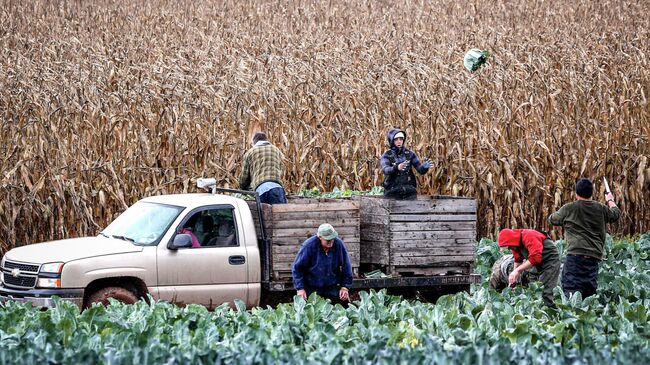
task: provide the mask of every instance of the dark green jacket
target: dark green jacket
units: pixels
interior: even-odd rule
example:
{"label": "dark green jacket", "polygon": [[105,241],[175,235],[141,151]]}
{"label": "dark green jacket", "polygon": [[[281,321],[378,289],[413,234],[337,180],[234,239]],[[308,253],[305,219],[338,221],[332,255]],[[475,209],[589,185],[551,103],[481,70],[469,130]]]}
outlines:
{"label": "dark green jacket", "polygon": [[616,222],[619,218],[621,213],[618,207],[611,208],[601,203],[591,200],[577,200],[563,206],[556,212],[549,216],[548,221],[551,225],[564,227],[565,237],[567,244],[567,254],[584,255],[602,260],[606,235],[606,224]]}

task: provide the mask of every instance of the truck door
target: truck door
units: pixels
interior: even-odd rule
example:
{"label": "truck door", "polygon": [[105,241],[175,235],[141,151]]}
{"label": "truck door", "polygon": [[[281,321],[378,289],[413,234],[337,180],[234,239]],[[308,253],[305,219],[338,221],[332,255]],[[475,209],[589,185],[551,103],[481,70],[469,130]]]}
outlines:
{"label": "truck door", "polygon": [[236,212],[233,206],[227,205],[201,207],[189,213],[183,221],[176,227],[174,236],[181,233],[189,234],[192,238],[192,247],[173,250],[167,249],[167,241],[158,245],[157,254],[158,286],[160,299],[179,304],[198,303],[211,309],[225,302],[233,303],[234,299],[240,299],[247,303],[248,287],[247,255],[242,233],[238,231]]}

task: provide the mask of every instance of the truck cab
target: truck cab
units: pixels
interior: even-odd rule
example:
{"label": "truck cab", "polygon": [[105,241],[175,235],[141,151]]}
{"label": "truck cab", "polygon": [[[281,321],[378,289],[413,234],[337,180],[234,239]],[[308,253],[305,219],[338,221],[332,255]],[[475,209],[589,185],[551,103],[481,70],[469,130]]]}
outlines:
{"label": "truck cab", "polygon": [[213,308],[225,302],[233,303],[235,299],[243,300],[249,308],[259,304],[261,293],[261,277],[260,252],[251,213],[245,201],[230,196],[205,193],[154,196],[140,200],[119,216],[97,236],[69,239],[17,247],[7,252],[2,259],[0,278],[0,301],[12,300],[32,303],[38,306],[48,307],[54,305],[53,296],[72,301],[83,309],[94,302],[107,303],[110,297],[130,304],[141,298],[148,300],[148,296],[178,304],[195,303]]}

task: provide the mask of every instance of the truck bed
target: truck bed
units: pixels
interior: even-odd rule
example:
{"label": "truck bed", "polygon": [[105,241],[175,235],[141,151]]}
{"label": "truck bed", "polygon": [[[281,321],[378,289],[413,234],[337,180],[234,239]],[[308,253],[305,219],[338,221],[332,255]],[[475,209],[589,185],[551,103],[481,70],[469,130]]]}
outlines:
{"label": "truck bed", "polygon": [[[358,290],[387,288],[402,289],[415,288],[458,287],[469,288],[469,284],[480,283],[480,275],[470,273],[475,259],[476,237],[476,201],[470,198],[437,196],[421,196],[412,201],[398,201],[381,197],[363,197],[351,199],[334,199],[290,198],[289,204],[273,205],[261,204],[260,210],[254,200],[249,203],[257,227],[259,227],[259,210],[262,213],[266,242],[260,241],[265,246],[263,255],[268,254],[266,273],[262,286],[265,290],[274,292],[293,291],[291,266],[302,243],[316,232],[318,226],[325,221],[334,225],[350,252],[354,275],[353,288]],[[363,274],[378,268],[389,277],[368,278]],[[263,237],[258,231],[258,239]]]}

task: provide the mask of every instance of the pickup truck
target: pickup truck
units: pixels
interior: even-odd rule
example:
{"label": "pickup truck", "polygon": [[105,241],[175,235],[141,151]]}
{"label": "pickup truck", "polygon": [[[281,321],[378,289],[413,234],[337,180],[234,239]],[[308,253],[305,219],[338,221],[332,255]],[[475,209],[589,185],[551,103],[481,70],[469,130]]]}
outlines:
{"label": "pickup truck", "polygon": [[[11,249],[2,257],[0,279],[0,302],[11,301],[32,302],[35,306],[50,307],[56,305],[55,296],[74,303],[83,309],[96,302],[107,304],[110,297],[124,303],[133,303],[141,299],[165,300],[180,305],[196,303],[211,309],[225,302],[232,303],[239,298],[249,308],[273,302],[273,298],[289,298],[295,293],[290,279],[277,279],[271,274],[270,240],[265,237],[263,220],[252,216],[263,217],[257,195],[255,205],[233,195],[217,194],[217,190],[227,193],[251,193],[229,189],[218,189],[212,186],[212,192],[153,196],[140,200],[126,210],[95,237],[76,238],[28,245]],[[436,275],[404,277],[365,277],[363,272],[357,272],[352,290],[389,288],[398,292],[413,289],[438,293],[470,289],[468,285],[481,281],[478,275],[467,273],[460,275]]]}

